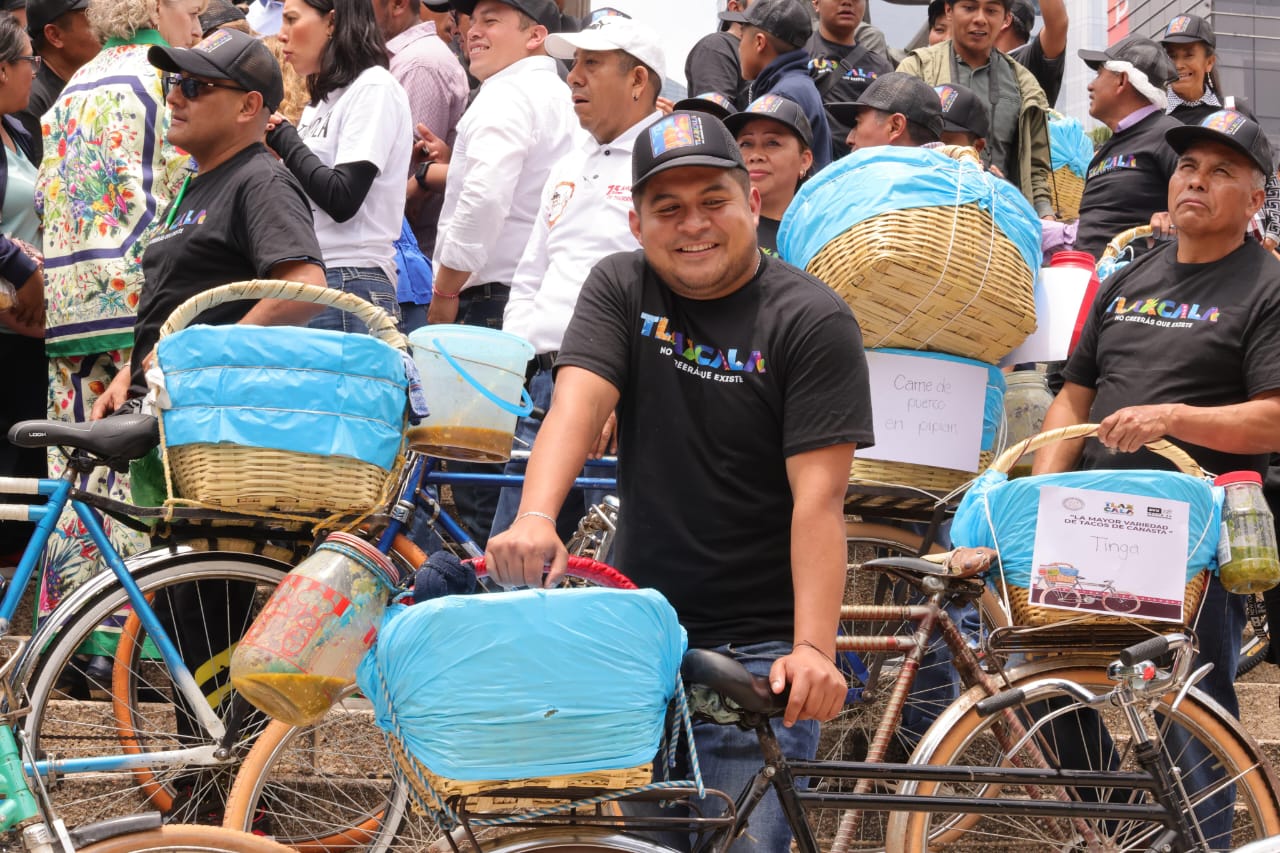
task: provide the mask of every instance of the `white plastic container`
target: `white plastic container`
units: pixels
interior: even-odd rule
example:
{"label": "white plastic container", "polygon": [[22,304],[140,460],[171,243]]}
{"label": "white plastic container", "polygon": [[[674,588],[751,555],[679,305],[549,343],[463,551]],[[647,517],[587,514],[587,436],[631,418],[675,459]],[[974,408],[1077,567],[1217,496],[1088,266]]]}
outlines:
{"label": "white plastic container", "polygon": [[524,389],[526,366],[535,353],[531,344],[517,336],[494,329],[459,325],[432,325],[415,330],[409,337],[413,355],[431,411],[430,417],[406,432],[410,448],[435,457],[465,461],[500,462],[509,459],[517,418],[530,414],[533,405]]}

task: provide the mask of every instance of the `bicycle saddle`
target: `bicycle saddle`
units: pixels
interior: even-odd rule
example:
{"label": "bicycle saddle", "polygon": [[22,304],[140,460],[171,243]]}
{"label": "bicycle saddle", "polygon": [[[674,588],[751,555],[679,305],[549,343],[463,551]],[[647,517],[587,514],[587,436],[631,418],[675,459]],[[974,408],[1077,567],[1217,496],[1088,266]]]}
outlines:
{"label": "bicycle saddle", "polygon": [[770,716],[779,715],[785,710],[789,694],[785,691],[778,695],[773,694],[767,678],[753,675],[738,661],[724,654],[704,649],[692,649],[686,652],[682,660],[681,673],[686,684],[707,687],[732,702],[744,711]]}
{"label": "bicycle saddle", "polygon": [[153,415],[125,414],[87,422],[67,422],[51,420],[32,420],[19,422],[11,427],[7,439],[14,445],[26,448],[37,448],[55,446],[67,447],[83,450],[99,458],[130,460],[140,458],[159,443],[158,421]]}

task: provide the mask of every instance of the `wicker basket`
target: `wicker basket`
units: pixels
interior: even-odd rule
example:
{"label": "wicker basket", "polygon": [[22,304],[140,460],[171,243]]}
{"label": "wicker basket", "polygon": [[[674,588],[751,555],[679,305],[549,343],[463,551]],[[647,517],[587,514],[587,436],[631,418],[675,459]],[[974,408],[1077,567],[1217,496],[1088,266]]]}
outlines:
{"label": "wicker basket", "polygon": [[1064,165],[1051,173],[1051,181],[1052,203],[1059,220],[1068,221],[1079,219],[1079,211],[1085,183],[1083,178]]}
{"label": "wicker basket", "polygon": [[[975,477],[976,473],[938,467],[899,462],[891,462],[854,458],[850,475],[850,484],[872,486],[889,485],[904,486],[938,494],[947,494]],[[979,469],[985,469],[992,461],[994,454],[984,450],[979,456]]]}
{"label": "wicker basket", "polygon": [[[350,458],[224,444],[193,444],[170,448],[165,445],[161,418],[161,443],[166,471],[173,493],[184,501],[239,513],[268,515],[283,514],[322,515],[366,512],[377,505],[393,473],[367,462]],[[374,336],[399,349],[405,349],[405,341],[386,312],[350,294],[326,288],[283,281],[263,280],[220,286],[187,300],[170,316],[159,333],[162,338],[181,330],[210,307],[241,299],[285,299],[337,307],[355,315],[367,325]]]}
{"label": "wicker basket", "polygon": [[[1063,624],[1086,626],[1142,625],[1165,626],[1169,624],[1122,616],[1088,615],[1077,612],[1039,606],[1031,603],[1028,589],[1006,582],[1002,573],[994,576],[1000,588],[996,591],[1005,595],[1008,601],[1012,624],[1029,627]],[[1007,473],[1021,456],[1053,442],[1086,438],[1096,434],[1098,424],[1081,424],[1049,431],[1027,439],[1007,449],[990,466],[991,470]],[[1147,443],[1146,448],[1173,462],[1180,472],[1196,477],[1203,477],[1204,473],[1197,463],[1182,449],[1164,440]],[[1205,571],[1197,574],[1187,583],[1184,596],[1183,619],[1184,624],[1192,624],[1208,584],[1209,572]]]}
{"label": "wicker basket", "polygon": [[973,203],[959,206],[918,208],[883,213],[852,226],[824,246],[808,265],[806,270],[828,284],[854,309],[867,347],[933,350],[996,364],[1035,330],[1033,276],[1015,245],[1000,232],[991,216]]}

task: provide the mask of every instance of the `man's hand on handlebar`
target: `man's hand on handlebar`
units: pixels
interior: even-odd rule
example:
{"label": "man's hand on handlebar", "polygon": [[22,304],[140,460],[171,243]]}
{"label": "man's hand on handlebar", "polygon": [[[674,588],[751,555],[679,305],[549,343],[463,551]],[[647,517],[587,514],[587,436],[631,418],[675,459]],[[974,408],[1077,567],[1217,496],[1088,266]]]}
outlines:
{"label": "man's hand on handlebar", "polygon": [[490,539],[484,556],[488,576],[505,588],[519,587],[548,588],[556,585],[567,567],[567,552],[558,535],[555,523],[538,515],[525,513],[519,515],[508,530]]}
{"label": "man's hand on handlebar", "polygon": [[847,692],[847,683],[831,659],[818,649],[806,644],[797,644],[790,653],[776,660],[770,671],[770,686],[775,694],[779,694],[790,685],[790,695],[784,718],[784,725],[791,728],[798,720],[815,719],[824,722],[834,718],[844,706]]}

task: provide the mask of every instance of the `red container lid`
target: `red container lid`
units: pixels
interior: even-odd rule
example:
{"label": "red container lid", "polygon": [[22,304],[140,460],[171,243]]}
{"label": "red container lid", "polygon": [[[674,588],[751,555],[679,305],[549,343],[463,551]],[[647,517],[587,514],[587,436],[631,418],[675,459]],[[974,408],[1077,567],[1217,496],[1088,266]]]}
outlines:
{"label": "red container lid", "polygon": [[1092,272],[1096,271],[1096,261],[1090,253],[1081,251],[1061,251],[1053,254],[1049,264],[1050,267],[1072,267],[1085,268]]}
{"label": "red container lid", "polygon": [[1252,483],[1260,486],[1263,482],[1261,475],[1254,471],[1237,471],[1223,474],[1215,478],[1214,485],[1221,486],[1240,483]]}

